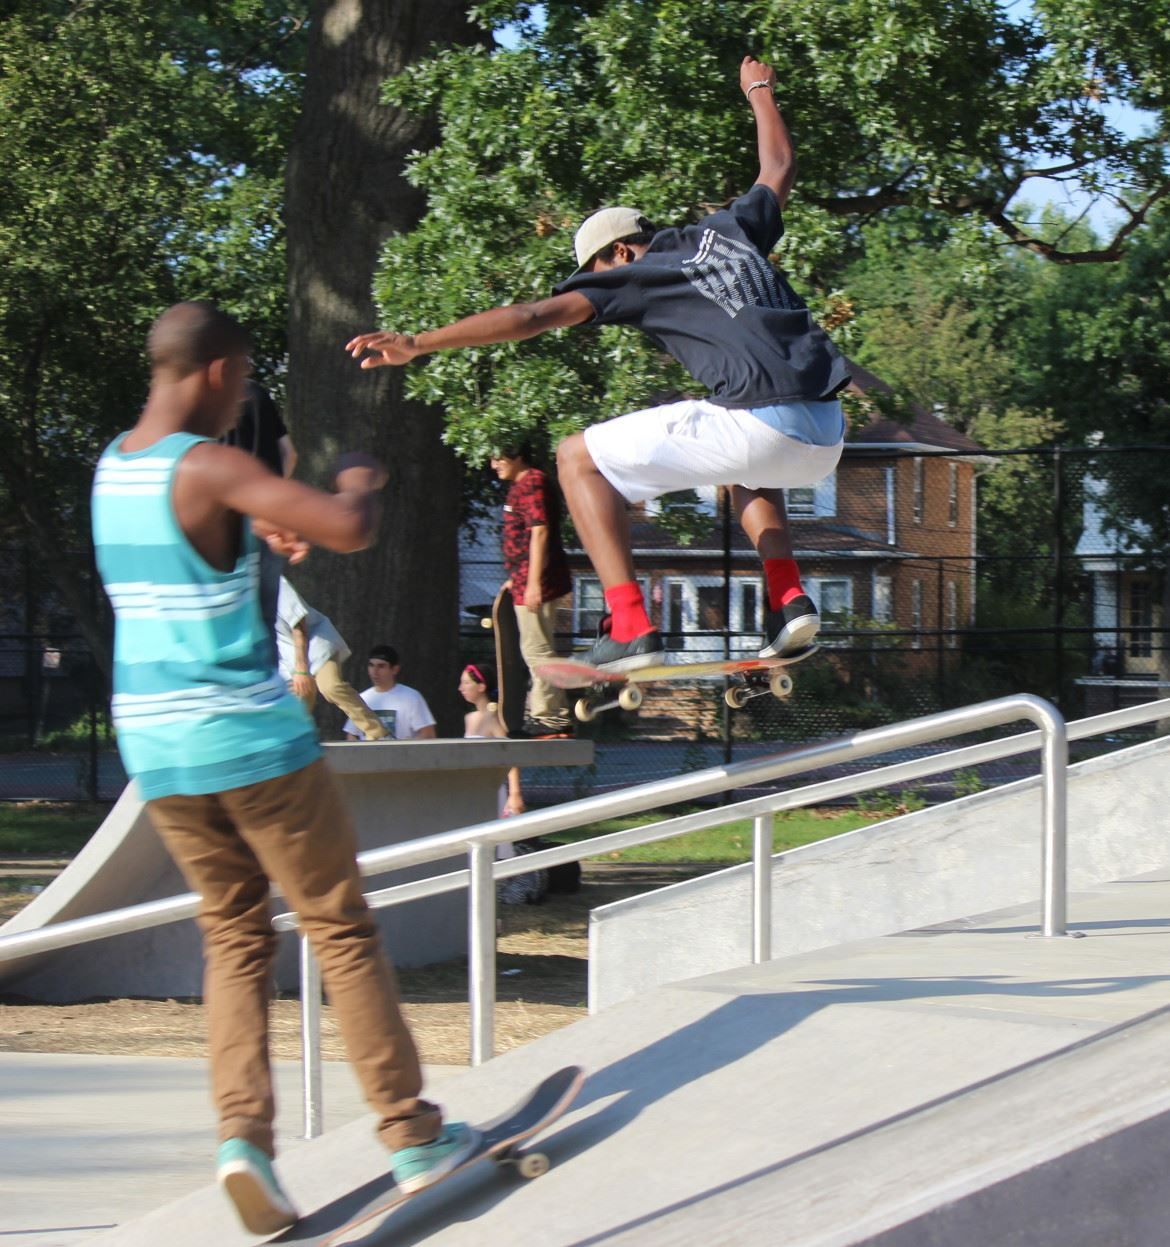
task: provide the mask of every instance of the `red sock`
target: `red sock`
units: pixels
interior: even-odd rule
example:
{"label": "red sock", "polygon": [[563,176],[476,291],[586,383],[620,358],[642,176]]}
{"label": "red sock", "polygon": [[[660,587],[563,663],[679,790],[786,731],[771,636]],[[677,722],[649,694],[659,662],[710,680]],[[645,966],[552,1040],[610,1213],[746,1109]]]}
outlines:
{"label": "red sock", "polygon": [[604,593],[605,600],[612,614],[611,636],[616,641],[624,643],[635,639],[654,629],[646,611],[640,587],[636,581],[630,581],[606,589]]}
{"label": "red sock", "polygon": [[768,592],[770,610],[778,610],[797,596],[804,593],[796,560],[771,558],[763,561],[764,569]]}

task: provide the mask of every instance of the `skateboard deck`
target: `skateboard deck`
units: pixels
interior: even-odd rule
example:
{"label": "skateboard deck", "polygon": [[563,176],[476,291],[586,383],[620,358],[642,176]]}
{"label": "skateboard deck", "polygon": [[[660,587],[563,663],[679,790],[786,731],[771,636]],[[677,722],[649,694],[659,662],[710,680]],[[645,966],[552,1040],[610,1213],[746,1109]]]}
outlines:
{"label": "skateboard deck", "polygon": [[637,710],[644,698],[639,685],[684,680],[709,680],[730,678],[733,682],[724,694],[727,704],[737,710],[753,697],[769,692],[778,699],[788,698],[794,687],[792,678],[783,669],[812,655],[820,647],[813,643],[790,656],[767,658],[754,657],[737,659],[664,663],[626,671],[603,670],[583,661],[570,659],[540,664],[535,672],[550,683],[563,688],[593,688],[595,695],[580,699],[574,708],[578,720],[587,722],[603,710],[616,706],[629,710]]}
{"label": "skateboard deck", "polygon": [[513,1165],[523,1178],[534,1178],[546,1173],[550,1165],[548,1156],[538,1151],[520,1148],[523,1144],[554,1123],[571,1105],[585,1081],[585,1072],[577,1066],[568,1066],[550,1075],[509,1112],[476,1127],[481,1136],[475,1150],[458,1166],[427,1187],[411,1192],[399,1192],[338,1229],[321,1243],[321,1247],[334,1247],[359,1228],[390,1213],[416,1196],[440,1186],[449,1179],[482,1161],[489,1160],[498,1166]]}
{"label": "skateboard deck", "polygon": [[528,671],[520,649],[519,629],[511,590],[505,587],[499,590],[492,605],[491,621],[494,637],[498,687],[497,715],[502,727],[510,735],[521,732],[524,724],[528,679]]}

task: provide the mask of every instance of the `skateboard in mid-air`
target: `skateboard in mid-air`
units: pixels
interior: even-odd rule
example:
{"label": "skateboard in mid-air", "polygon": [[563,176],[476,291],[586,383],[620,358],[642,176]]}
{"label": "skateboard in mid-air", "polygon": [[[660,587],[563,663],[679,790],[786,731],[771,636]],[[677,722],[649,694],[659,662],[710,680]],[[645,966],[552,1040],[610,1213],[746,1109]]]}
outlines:
{"label": "skateboard in mid-air", "polygon": [[449,1179],[485,1159],[500,1167],[513,1167],[524,1178],[531,1179],[543,1175],[551,1167],[548,1154],[522,1146],[558,1120],[573,1102],[585,1081],[585,1072],[577,1066],[567,1066],[550,1075],[516,1106],[500,1117],[476,1127],[481,1135],[476,1148],[461,1164],[428,1186],[412,1192],[399,1192],[347,1223],[322,1242],[321,1247],[332,1247],[343,1242],[356,1229],[390,1213],[416,1196],[440,1186]]}
{"label": "skateboard in mid-air", "polygon": [[782,700],[791,695],[794,687],[793,679],[784,668],[807,658],[820,647],[812,644],[793,654],[783,657],[665,663],[622,672],[607,671],[578,660],[561,660],[539,665],[535,673],[555,686],[572,689],[588,688],[591,692],[577,700],[573,711],[580,722],[590,722],[601,712],[616,707],[635,712],[641,705],[645,696],[640,685],[683,680],[705,680],[729,678],[731,682],[724,695],[727,706],[740,710],[750,699],[768,694]]}
{"label": "skateboard in mid-air", "polygon": [[511,590],[504,585],[497,593],[491,605],[490,616],[481,616],[481,625],[493,630],[498,688],[497,695],[497,718],[509,737],[523,732],[528,682],[528,670],[521,653],[518,622]]}

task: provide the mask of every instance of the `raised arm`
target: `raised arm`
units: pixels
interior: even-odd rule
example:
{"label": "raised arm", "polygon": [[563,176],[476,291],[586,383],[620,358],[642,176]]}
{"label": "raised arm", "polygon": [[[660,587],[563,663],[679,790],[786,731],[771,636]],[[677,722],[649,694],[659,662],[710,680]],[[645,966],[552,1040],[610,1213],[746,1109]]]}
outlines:
{"label": "raised arm", "polygon": [[[795,179],[797,167],[790,134],[777,106],[774,96],[776,78],[775,71],[769,66],[746,55],[740,67],[740,86],[747,96],[756,121],[760,171],[756,181],[772,188],[782,210]],[[755,86],[760,82],[768,85]]]}
{"label": "raised arm", "polygon": [[572,291],[532,303],[503,306],[469,316],[443,327],[414,334],[406,334],[384,331],[362,334],[350,340],[345,349],[367,369],[390,365],[403,365],[420,356],[440,350],[461,348],[530,338],[551,330],[581,324],[593,317],[593,306],[583,293]]}

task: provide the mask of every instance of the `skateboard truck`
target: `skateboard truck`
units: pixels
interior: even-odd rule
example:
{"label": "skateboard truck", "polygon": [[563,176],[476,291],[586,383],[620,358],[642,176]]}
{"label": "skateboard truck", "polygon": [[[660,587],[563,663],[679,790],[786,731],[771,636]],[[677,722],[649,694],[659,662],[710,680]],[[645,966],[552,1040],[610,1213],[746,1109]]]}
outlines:
{"label": "skateboard truck", "polygon": [[[634,685],[626,685],[607,700],[595,701],[590,697],[579,698],[574,705],[574,714],[579,721],[585,723],[591,722],[600,714],[609,709],[617,707],[627,711],[637,711],[643,703],[644,695],[641,689]],[[612,690],[611,686],[605,686],[608,692]]]}

